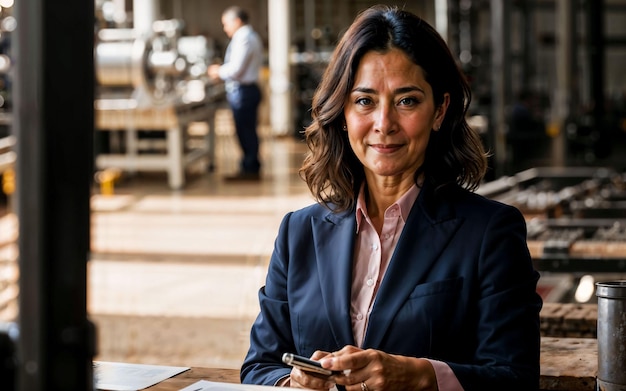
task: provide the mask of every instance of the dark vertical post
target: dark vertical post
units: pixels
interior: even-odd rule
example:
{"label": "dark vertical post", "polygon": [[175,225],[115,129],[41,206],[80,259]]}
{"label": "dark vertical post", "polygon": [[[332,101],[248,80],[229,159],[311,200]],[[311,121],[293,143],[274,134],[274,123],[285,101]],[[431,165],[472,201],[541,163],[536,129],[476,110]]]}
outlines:
{"label": "dark vertical post", "polygon": [[447,43],[455,59],[458,59],[461,51],[460,44],[460,7],[459,0],[448,0],[447,3],[448,28],[447,37]]}
{"label": "dark vertical post", "polygon": [[571,98],[569,100],[567,116],[571,117],[580,106],[580,88],[579,75],[580,73],[578,56],[579,54],[579,36],[578,38],[579,30],[578,25],[579,5],[577,1],[570,2],[571,12],[571,16],[568,25],[571,49],[569,53],[570,56],[568,60],[569,72],[568,74],[571,79],[569,81]]}
{"label": "dark vertical post", "polygon": [[602,115],[604,104],[604,96],[603,92],[604,86],[604,54],[605,50],[603,29],[604,27],[603,16],[604,8],[602,0],[587,1],[587,9],[589,32],[588,45],[590,66],[591,84],[590,86],[592,98],[594,103],[594,114]]}
{"label": "dark vertical post", "polygon": [[599,135],[595,148],[596,156],[605,154],[605,150],[608,146],[606,139],[606,135],[607,129],[604,128],[605,104],[604,90],[605,72],[605,62],[604,58],[605,52],[604,25],[604,0],[588,0],[586,4],[589,31],[588,36],[587,45],[589,57],[590,91],[593,105],[593,110],[592,114],[594,131]]}
{"label": "dark vertical post", "polygon": [[81,0],[48,1],[42,0],[21,0],[16,2],[15,10],[18,23],[15,48],[16,68],[14,88],[14,131],[17,138],[17,188],[19,229],[20,301],[17,388],[23,391],[56,390],[93,390],[92,362],[94,351],[94,336],[87,317],[86,304],[86,276],[90,237],[90,197],[93,159],[92,144],[94,124],[94,68],[93,53],[94,31],[94,1]]}
{"label": "dark vertical post", "polygon": [[490,0],[491,20],[491,54],[492,82],[491,111],[489,128],[492,135],[495,152],[495,170],[496,178],[505,174],[506,166],[508,162],[506,138],[507,129],[506,116],[506,108],[511,102],[511,68],[509,47],[510,43],[510,5],[508,1]]}
{"label": "dark vertical post", "polygon": [[520,37],[522,41],[521,46],[521,56],[520,61],[521,65],[520,74],[520,80],[521,90],[526,89],[530,86],[535,74],[534,69],[536,48],[534,46],[535,33],[534,28],[534,21],[532,5],[525,1],[518,2],[520,13]]}

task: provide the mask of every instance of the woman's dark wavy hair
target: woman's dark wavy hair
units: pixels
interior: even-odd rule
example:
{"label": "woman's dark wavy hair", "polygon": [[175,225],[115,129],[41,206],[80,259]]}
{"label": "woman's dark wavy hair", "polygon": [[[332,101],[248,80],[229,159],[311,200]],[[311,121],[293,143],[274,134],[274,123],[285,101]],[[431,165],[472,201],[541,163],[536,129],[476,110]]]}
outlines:
{"label": "woman's dark wavy hair", "polygon": [[317,200],[336,212],[345,211],[354,207],[359,189],[365,178],[363,167],[350,147],[347,132],[343,131],[345,101],[353,86],[355,75],[361,60],[367,52],[374,51],[383,53],[393,48],[402,50],[412,61],[423,69],[426,80],[432,88],[436,106],[442,104],[445,92],[450,94],[450,100],[446,115],[438,132],[432,131],[424,163],[416,173],[416,180],[421,174],[439,190],[454,183],[469,190],[476,190],[487,169],[486,156],[479,135],[468,126],[465,117],[471,98],[471,92],[468,84],[445,42],[433,27],[417,16],[393,6],[374,6],[360,13],[341,39],[334,52],[313,97],[311,114],[313,121],[304,131],[305,138],[309,151],[300,170],[300,174]]}

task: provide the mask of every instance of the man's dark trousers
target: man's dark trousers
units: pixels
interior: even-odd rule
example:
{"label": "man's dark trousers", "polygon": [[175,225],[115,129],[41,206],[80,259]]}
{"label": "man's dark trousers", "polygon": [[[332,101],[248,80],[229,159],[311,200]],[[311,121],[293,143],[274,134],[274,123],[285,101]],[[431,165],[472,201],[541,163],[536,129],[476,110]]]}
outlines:
{"label": "man's dark trousers", "polygon": [[261,101],[261,93],[257,84],[241,84],[231,87],[227,93],[227,99],[233,114],[236,131],[243,155],[240,165],[240,173],[258,173],[260,169],[259,152],[259,138],[257,132],[258,112],[258,108]]}

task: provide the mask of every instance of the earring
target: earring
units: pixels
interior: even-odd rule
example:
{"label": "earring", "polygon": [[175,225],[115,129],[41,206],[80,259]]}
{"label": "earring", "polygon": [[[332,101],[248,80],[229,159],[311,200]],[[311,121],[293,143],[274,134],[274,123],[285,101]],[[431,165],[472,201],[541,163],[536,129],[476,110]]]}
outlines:
{"label": "earring", "polygon": [[347,131],[347,125],[344,124],[342,128],[344,130],[342,131]]}

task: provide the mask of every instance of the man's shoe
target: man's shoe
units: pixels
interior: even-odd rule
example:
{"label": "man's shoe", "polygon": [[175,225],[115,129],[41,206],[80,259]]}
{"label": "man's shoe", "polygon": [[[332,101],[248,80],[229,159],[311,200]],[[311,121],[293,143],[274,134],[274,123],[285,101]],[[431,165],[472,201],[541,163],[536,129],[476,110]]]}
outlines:
{"label": "man's shoe", "polygon": [[232,176],[228,176],[223,179],[228,182],[235,182],[240,181],[238,182],[247,181],[258,181],[262,178],[261,177],[259,172],[241,172],[237,174]]}

